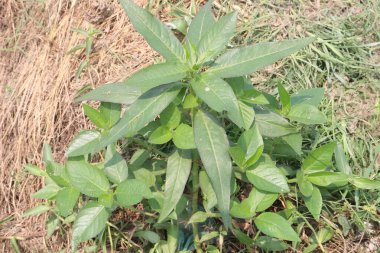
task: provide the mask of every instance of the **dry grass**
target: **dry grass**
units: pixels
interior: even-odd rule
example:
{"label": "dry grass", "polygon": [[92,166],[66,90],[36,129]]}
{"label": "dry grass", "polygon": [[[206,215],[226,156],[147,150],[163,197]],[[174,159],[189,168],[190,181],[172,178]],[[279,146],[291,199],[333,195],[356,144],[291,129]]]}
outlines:
{"label": "dry grass", "polygon": [[[5,252],[8,239],[16,235],[22,247],[32,250],[43,251],[53,246],[44,240],[45,233],[43,217],[37,217],[25,219],[21,218],[22,212],[36,204],[30,193],[41,187],[42,181],[23,172],[23,165],[27,163],[41,164],[41,149],[43,141],[48,141],[54,149],[57,160],[64,160],[63,151],[76,131],[82,127],[88,127],[79,106],[72,102],[77,90],[87,84],[94,86],[124,79],[137,69],[152,62],[155,54],[134,30],[116,1],[107,4],[103,1],[73,1],[65,0],[57,1],[49,0],[44,3],[36,3],[35,1],[5,0],[0,9],[0,98],[0,130],[1,134],[0,157],[0,204],[0,220],[10,215],[14,215],[14,220],[0,227],[0,251]],[[86,69],[79,80],[75,79],[75,72],[84,53],[80,52],[74,55],[65,54],[69,49],[83,40],[78,34],[72,32],[72,28],[96,26],[104,32],[95,41],[90,68]],[[56,242],[53,248],[60,247]]]}

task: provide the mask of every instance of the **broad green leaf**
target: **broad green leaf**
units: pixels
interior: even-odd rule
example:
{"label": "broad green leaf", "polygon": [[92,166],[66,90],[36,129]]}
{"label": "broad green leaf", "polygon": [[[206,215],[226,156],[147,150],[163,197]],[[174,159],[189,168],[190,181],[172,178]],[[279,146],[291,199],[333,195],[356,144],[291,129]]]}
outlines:
{"label": "broad green leaf", "polygon": [[289,94],[286,89],[285,89],[281,83],[278,83],[277,85],[279,96],[280,94],[280,99],[282,106],[282,111],[285,113],[289,112],[291,108],[291,99]]}
{"label": "broad green leaf", "polygon": [[60,164],[53,161],[47,161],[46,164],[46,171],[48,175],[54,182],[60,186],[66,186],[70,185],[69,180],[69,179],[65,166]]}
{"label": "broad green leaf", "polygon": [[129,207],[138,203],[145,197],[146,198],[150,198],[151,196],[151,192],[148,186],[143,182],[137,179],[128,179],[126,180],[117,186],[115,193],[118,202],[124,207]]}
{"label": "broad green leaf", "polygon": [[223,80],[215,77],[211,75],[203,75],[191,81],[191,86],[195,92],[197,96],[205,102],[209,107],[218,112],[227,111],[228,116],[234,123],[240,127],[242,127],[244,124],[237,99],[231,87]]}
{"label": "broad green leaf", "polygon": [[306,206],[312,215],[314,219],[319,220],[322,207],[322,196],[318,187],[314,187],[310,196],[305,196],[303,197]]}
{"label": "broad green leaf", "polygon": [[102,102],[99,109],[104,118],[106,119],[107,125],[108,128],[112,127],[120,118],[121,112],[121,104],[105,102]]}
{"label": "broad green leaf", "polygon": [[111,182],[118,184],[124,181],[128,176],[128,167],[126,162],[124,158],[117,152],[113,150],[112,149],[110,145],[107,149],[105,159],[104,170],[106,175]]}
{"label": "broad green leaf", "polygon": [[200,223],[205,222],[208,218],[212,218],[219,217],[219,215],[215,213],[209,213],[201,211],[197,211],[191,216],[188,222],[188,224],[195,223]]}
{"label": "broad green leaf", "polygon": [[167,84],[152,89],[141,96],[130,106],[121,119],[116,125],[112,127],[107,136],[104,136],[98,141],[96,145],[92,145],[92,143],[88,146],[81,147],[81,151],[75,151],[76,155],[80,155],[89,153],[93,153],[100,150],[104,147],[115,142],[122,137],[130,137],[134,135],[151,121],[167,107],[176,97],[180,90],[181,86],[173,84]]}
{"label": "broad green leaf", "polygon": [[240,77],[226,78],[225,80],[231,87],[236,95],[236,96],[240,98],[244,98],[246,97],[245,95],[247,91],[253,90],[253,86],[251,80],[245,76],[238,76]]}
{"label": "broad green leaf", "polygon": [[132,236],[138,237],[142,239],[144,239],[150,242],[151,243],[155,244],[156,243],[160,240],[160,236],[156,233],[152,231],[148,231],[148,230],[146,231],[138,231]]}
{"label": "broad green leaf", "polygon": [[292,105],[303,104],[310,104],[316,107],[318,107],[320,103],[323,98],[325,92],[324,88],[309,88],[311,89],[307,89],[301,90],[291,96],[291,101]]}
{"label": "broad green leaf", "polygon": [[168,127],[170,129],[174,129],[180,124],[181,120],[181,113],[177,106],[173,103],[171,103],[160,115],[160,123],[164,126]]}
{"label": "broad green leaf", "polygon": [[245,153],[242,148],[238,145],[233,145],[235,146],[230,147],[229,152],[230,155],[233,160],[239,167],[239,168],[243,169],[245,168],[244,163],[245,165]]}
{"label": "broad green leaf", "polygon": [[218,54],[222,50],[223,50],[228,42],[234,34],[236,29],[237,14],[236,12],[232,12],[220,18],[216,23],[209,27],[208,31],[203,35],[197,46],[197,54],[198,58],[197,63],[203,63]]}
{"label": "broad green leaf", "polygon": [[24,166],[24,169],[33,175],[41,177],[47,177],[48,175],[45,171],[41,169],[37,166],[29,164],[28,164]]}
{"label": "broad green leaf", "polygon": [[64,217],[65,217],[69,216],[72,212],[75,205],[79,197],[80,193],[79,191],[74,188],[71,187],[67,187],[62,189],[57,193],[56,200],[56,204],[60,215]]}
{"label": "broad green leaf", "polygon": [[349,179],[348,175],[344,174],[345,173],[337,172],[323,171],[321,172],[317,172],[310,174],[307,176],[307,180],[316,185],[324,187],[340,187],[345,185],[348,183]]}
{"label": "broad green leaf", "polygon": [[261,236],[256,239],[255,244],[256,245],[262,249],[267,252],[281,252],[286,251],[289,247],[287,244],[275,238],[270,237],[266,236]]}
{"label": "broad green leaf", "polygon": [[161,126],[159,127],[153,131],[149,137],[148,141],[153,144],[163,144],[169,142],[172,138],[172,133],[170,129],[168,127],[164,126]]}
{"label": "broad green leaf", "polygon": [[190,94],[187,94],[184,100],[182,105],[184,109],[189,109],[197,107],[199,104],[198,98],[192,93],[188,93]]}
{"label": "broad green leaf", "polygon": [[177,61],[184,62],[186,59],[184,48],[178,40],[165,24],[164,24],[155,17],[148,11],[138,6],[129,0],[121,0],[120,2],[125,11],[136,30],[145,38],[150,46],[163,56],[166,60],[171,61]]}
{"label": "broad green leaf", "polygon": [[255,107],[255,113],[256,123],[258,127],[261,134],[262,135],[268,137],[279,137],[287,135],[292,133],[296,133],[297,129],[293,126],[284,118],[279,115],[268,110],[263,108]]}
{"label": "broad green leaf", "polygon": [[334,152],[335,156],[335,161],[337,169],[342,172],[349,175],[352,174],[352,170],[348,162],[346,157],[341,143],[337,143],[337,145]]}
{"label": "broad green leaf", "polygon": [[280,59],[292,54],[305,47],[310,43],[316,39],[312,37],[299,39],[276,42],[269,42],[261,43],[250,46],[229,50],[215,61],[215,66],[212,67],[207,71],[223,78],[241,76],[253,73],[257,70],[269,65]]}
{"label": "broad green leaf", "polygon": [[99,142],[101,137],[101,133],[97,131],[93,130],[83,130],[85,131],[81,131],[78,135],[76,135],[70,144],[66,153],[69,156],[77,156],[91,153],[92,150],[96,148]]}
{"label": "broad green leaf", "polygon": [[308,104],[299,104],[292,107],[287,115],[287,117],[291,120],[308,125],[317,124],[322,124],[326,122],[327,120],[324,114],[318,110],[318,108],[312,105]]}
{"label": "broad green leaf", "polygon": [[114,197],[113,192],[107,192],[109,193],[102,194],[102,195],[98,197],[98,202],[99,204],[104,206],[108,208],[112,208],[114,204]]}
{"label": "broad green leaf", "polygon": [[23,213],[22,217],[26,217],[38,215],[46,212],[50,210],[50,206],[44,205],[38,205],[38,206],[28,209]]}
{"label": "broad green leaf", "polygon": [[149,187],[151,187],[155,186],[156,181],[156,177],[154,173],[153,173],[151,169],[141,168],[140,169],[133,171],[133,173],[134,177],[144,183]]}
{"label": "broad green leaf", "polygon": [[173,210],[182,196],[184,190],[190,173],[192,160],[191,159],[191,151],[187,150],[176,150],[168,159],[166,174],[165,191],[165,197],[163,205],[158,222],[162,222]]}
{"label": "broad green leaf", "polygon": [[262,154],[263,148],[264,143],[259,131],[257,125],[254,125],[252,128],[246,131],[240,136],[237,144],[241,147],[244,153],[245,157],[245,167],[248,167],[256,162]]}
{"label": "broad green leaf", "polygon": [[304,176],[303,172],[299,170],[297,173],[296,177],[298,186],[301,193],[306,197],[310,197],[313,193],[313,185],[308,181],[304,178]]}
{"label": "broad green leaf", "polygon": [[263,191],[275,193],[284,193],[289,192],[289,188],[285,177],[278,168],[270,164],[264,164],[252,170],[247,170],[246,173],[248,179],[254,186]]}
{"label": "broad green leaf", "polygon": [[144,149],[139,149],[135,151],[129,161],[130,167],[133,169],[137,169],[146,161],[150,158],[150,155],[148,151]]}
{"label": "broad green leaf", "polygon": [[83,104],[83,107],[84,113],[90,120],[94,125],[102,129],[108,128],[107,127],[107,121],[103,115],[97,110],[90,106],[86,104]]}
{"label": "broad green leaf", "polygon": [[221,234],[217,231],[212,231],[203,235],[202,236],[200,239],[199,243],[200,241],[200,243],[205,242],[209,240],[213,239],[219,236]]}
{"label": "broad green leaf", "polygon": [[235,201],[232,202],[232,205],[230,211],[231,216],[236,218],[243,219],[248,219],[253,217],[253,213],[251,211],[250,206],[250,202],[245,199],[240,203],[239,203]]}
{"label": "broad green leaf", "polygon": [[173,141],[176,147],[180,149],[195,149],[194,134],[193,128],[190,126],[186,124],[180,124],[174,132],[173,135]]}
{"label": "broad green leaf", "polygon": [[199,42],[205,33],[215,24],[215,20],[211,10],[212,4],[212,0],[206,3],[200,10],[191,22],[186,37],[191,44],[196,46]]}
{"label": "broad green leaf", "polygon": [[255,112],[252,106],[250,106],[245,103],[241,101],[238,101],[238,106],[239,104],[240,111],[243,121],[243,127],[244,129],[248,129],[251,127],[255,117]]}
{"label": "broad green leaf", "polygon": [[195,143],[200,155],[203,164],[212,184],[217,197],[219,212],[220,210],[225,226],[230,228],[230,218],[229,214],[230,202],[230,186],[232,174],[232,166],[228,152],[229,148],[229,143],[225,132],[215,117],[208,113],[202,111],[198,111],[195,116],[194,125],[194,133]]}
{"label": "broad green leaf", "polygon": [[107,192],[110,186],[108,181],[105,175],[102,171],[86,162],[82,161],[67,161],[67,170],[70,180],[71,184],[82,193],[88,196],[93,197],[97,197]]}
{"label": "broad green leaf", "polygon": [[217,205],[217,200],[216,195],[213,189],[209,178],[206,172],[207,171],[201,170],[199,173],[199,183],[202,193],[203,205],[206,211],[210,211],[213,207]]}
{"label": "broad green leaf", "polygon": [[376,180],[371,180],[366,178],[354,177],[349,181],[356,187],[362,189],[380,189],[380,181]]}
{"label": "broad green leaf", "polygon": [[75,250],[79,243],[90,239],[96,236],[102,232],[106,226],[106,223],[108,219],[109,215],[104,206],[98,205],[94,205],[90,207],[85,207],[80,210],[77,216],[73,225],[73,231],[72,235],[73,239],[72,244],[73,251]]}
{"label": "broad green leaf", "polygon": [[33,198],[42,199],[50,199],[56,196],[56,195],[60,189],[60,187],[54,184],[50,184],[48,185],[47,185],[38,191],[33,194],[32,195]]}
{"label": "broad green leaf", "polygon": [[271,193],[258,190],[258,189],[255,188],[251,191],[253,202],[250,209],[255,210],[255,212],[260,212],[264,211],[269,208],[272,207],[273,203],[278,199],[278,194]]}
{"label": "broad green leaf", "polygon": [[256,218],[255,217],[254,222],[258,229],[265,234],[269,236],[284,240],[292,241],[296,242],[300,242],[300,239],[287,220],[286,220],[281,216],[275,213],[266,212],[261,214]]}
{"label": "broad green leaf", "polygon": [[305,173],[311,173],[319,171],[324,171],[324,170],[332,165],[332,157],[336,146],[336,142],[331,142],[329,143],[324,145],[318,148],[313,150],[305,159],[303,162],[302,168]]}

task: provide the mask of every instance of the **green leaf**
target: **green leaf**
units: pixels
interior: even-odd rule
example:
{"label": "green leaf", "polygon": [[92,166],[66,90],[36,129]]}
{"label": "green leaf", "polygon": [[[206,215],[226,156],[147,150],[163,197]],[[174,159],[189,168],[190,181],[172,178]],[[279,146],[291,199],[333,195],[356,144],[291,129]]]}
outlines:
{"label": "green leaf", "polygon": [[191,151],[187,150],[176,150],[168,159],[166,174],[165,191],[165,196],[163,205],[158,222],[162,222],[175,208],[183,193],[190,173],[192,160],[191,159]]}
{"label": "green leaf", "polygon": [[252,170],[248,170],[246,173],[248,180],[256,187],[261,190],[274,193],[284,193],[289,192],[289,188],[285,177],[278,168],[270,164],[263,164]]}
{"label": "green leaf", "polygon": [[252,106],[250,106],[245,103],[241,101],[238,101],[238,106],[239,104],[240,111],[243,121],[243,127],[244,129],[248,129],[251,127],[255,117],[255,112]]}
{"label": "green leaf", "polygon": [[59,213],[61,216],[65,217],[69,216],[72,212],[75,205],[79,197],[80,193],[79,191],[72,187],[68,187],[61,189],[57,194],[56,199],[56,203]]}
{"label": "green leaf", "polygon": [[318,124],[322,124],[326,122],[327,120],[324,114],[318,110],[318,108],[312,105],[308,104],[299,104],[294,106],[293,106],[287,116],[290,120],[296,121],[307,125]]}
{"label": "green leaf", "polygon": [[168,127],[166,126],[160,126],[153,131],[149,137],[148,141],[153,144],[163,144],[169,142],[172,138],[172,133]]}
{"label": "green leaf", "polygon": [[296,52],[316,39],[312,37],[299,39],[276,42],[269,42],[261,43],[250,46],[229,50],[215,61],[215,66],[212,67],[207,71],[223,78],[241,76],[253,73],[255,71],[271,64],[278,60]]}
{"label": "green leaf", "polygon": [[156,178],[155,173],[154,175],[151,169],[149,169],[149,170],[145,168],[140,168],[140,169],[133,171],[133,173],[134,177],[144,183],[149,187],[151,187],[155,186],[156,180]]}
{"label": "green leaf", "polygon": [[181,120],[181,113],[177,106],[173,103],[171,103],[160,115],[160,123],[164,126],[168,127],[170,129],[174,129],[180,124]]}
{"label": "green leaf", "polygon": [[189,109],[197,107],[199,104],[198,98],[192,93],[188,93],[190,94],[187,94],[184,100],[182,105],[184,109]]}
{"label": "green leaf", "polygon": [[33,175],[41,177],[46,177],[49,175],[44,171],[42,170],[37,166],[29,164],[28,164],[24,166],[24,169]]}
{"label": "green leaf", "polygon": [[201,211],[197,211],[191,216],[188,222],[188,224],[196,223],[200,223],[204,222],[209,218],[214,218],[220,216],[217,214],[213,213],[209,213]]}
{"label": "green leaf", "polygon": [[100,109],[100,112],[106,120],[107,124],[107,128],[111,128],[120,118],[121,112],[121,104],[105,102],[102,102],[99,109]]}
{"label": "green leaf", "polygon": [[147,40],[148,44],[165,58],[169,61],[177,61],[184,62],[186,58],[185,52],[183,47],[181,44],[171,31],[161,22],[148,11],[138,6],[129,0],[121,0],[120,2],[136,30]]}
{"label": "green leaf", "polygon": [[38,205],[38,206],[31,208],[27,210],[23,213],[22,217],[26,217],[38,215],[46,212],[50,210],[50,207],[46,205]]}
{"label": "green leaf", "polygon": [[319,171],[324,171],[324,170],[332,165],[332,157],[336,146],[336,142],[331,142],[329,143],[324,145],[318,148],[313,150],[305,159],[303,163],[302,168],[305,173],[311,173]]}
{"label": "green leaf", "polygon": [[90,120],[94,125],[102,129],[108,128],[107,127],[107,121],[103,115],[97,110],[86,104],[83,104],[83,107],[84,113]]}
{"label": "green leaf", "polygon": [[335,156],[335,160],[337,169],[342,172],[349,175],[352,174],[352,170],[348,162],[346,157],[341,143],[337,143],[337,145],[334,152]]}
{"label": "green leaf", "polygon": [[72,244],[73,251],[75,250],[79,243],[90,239],[96,236],[102,232],[106,226],[106,223],[108,219],[109,215],[106,210],[104,206],[98,205],[94,205],[82,208],[79,212],[77,216],[73,225],[73,231],[72,235],[73,239]]}
{"label": "green leaf", "polygon": [[242,127],[244,124],[242,117],[237,99],[231,87],[223,80],[210,75],[202,75],[195,79],[191,82],[191,86],[195,92],[197,96],[205,102],[209,107],[218,112],[227,111],[229,117],[234,123],[240,127]]}
{"label": "green leaf", "polygon": [[220,18],[216,23],[211,26],[208,30],[202,37],[197,46],[197,54],[198,58],[197,62],[202,63],[208,60],[219,53],[222,49],[223,50],[228,42],[234,34],[236,29],[237,14],[236,12],[232,12]]}
{"label": "green leaf", "polygon": [[371,180],[366,178],[354,177],[349,181],[356,187],[362,189],[370,189],[368,190],[375,189],[380,189],[380,181],[376,180]]}
{"label": "green leaf", "polygon": [[285,159],[300,159],[303,153],[302,152],[302,143],[303,139],[301,134],[288,134],[290,135],[283,136],[273,140],[266,140],[265,144],[267,145],[266,148],[268,148],[270,144],[269,145],[270,142],[273,146],[271,148],[271,155]]}
{"label": "green leaf", "polygon": [[33,194],[32,196],[33,198],[42,199],[50,199],[56,196],[57,193],[60,189],[60,187],[54,184],[50,184],[48,185],[47,185],[38,191]]}
{"label": "green leaf", "polygon": [[321,211],[322,207],[322,196],[319,189],[316,187],[314,187],[310,196],[305,196],[303,197],[306,206],[314,218],[315,219],[318,221],[319,221]]}
{"label": "green leaf", "polygon": [[316,185],[324,187],[340,187],[345,185],[348,183],[349,179],[348,175],[347,175],[343,173],[339,172],[321,171],[323,172],[318,172],[310,174],[307,176],[307,180]]}
{"label": "green leaf", "polygon": [[180,149],[194,149],[196,148],[194,140],[194,132],[192,127],[186,124],[181,123],[174,132],[173,135],[173,141],[176,147]]}
{"label": "green leaf", "polygon": [[208,1],[200,10],[191,22],[186,37],[191,44],[196,46],[199,42],[205,33],[207,33],[211,27],[215,24],[215,20],[211,10],[212,5],[212,1]]}
{"label": "green leaf", "polygon": [[91,165],[86,162],[82,161],[67,161],[67,169],[70,180],[73,186],[77,189],[82,193],[88,196],[93,197],[97,197],[107,192],[110,186],[108,181],[104,173],[96,167]]}
{"label": "green leaf", "polygon": [[146,161],[150,158],[150,155],[148,151],[144,149],[139,149],[135,151],[129,161],[130,167],[133,169],[137,169]]}
{"label": "green leaf", "polygon": [[70,144],[66,153],[66,155],[71,156],[77,156],[91,153],[91,151],[97,147],[100,140],[101,134],[100,132],[93,130],[83,130],[85,131],[81,131],[78,135],[76,135]]}
{"label": "green leaf", "polygon": [[48,175],[54,182],[60,186],[68,186],[69,184],[69,179],[65,166],[62,165],[53,161],[47,161],[46,164],[46,171]]}
{"label": "green leaf", "polygon": [[259,215],[254,221],[255,224],[260,231],[269,236],[284,240],[292,241],[296,242],[300,242],[300,239],[287,220],[286,220],[281,216],[277,214],[268,212]]}
{"label": "green leaf", "polygon": [[287,135],[292,133],[296,133],[297,129],[293,126],[284,118],[279,115],[268,110],[263,108],[255,107],[255,111],[256,115],[255,116],[257,125],[261,134],[262,135],[268,137],[279,137]]}
{"label": "green leaf", "polygon": [[277,86],[280,97],[280,99],[282,106],[282,111],[285,113],[289,112],[291,108],[291,99],[289,94],[286,89],[285,89],[281,83],[277,83]]}
{"label": "green leaf", "polygon": [[213,207],[217,205],[217,200],[216,195],[213,189],[209,178],[206,172],[207,171],[201,170],[199,173],[199,183],[202,193],[203,205],[206,211],[210,211]]}
{"label": "green leaf", "polygon": [[118,184],[124,181],[128,176],[128,167],[126,162],[123,157],[109,146],[106,152],[104,170],[106,175],[111,182]]}
{"label": "green leaf", "polygon": [[255,244],[262,249],[267,252],[275,252],[282,251],[280,252],[286,251],[289,247],[287,244],[275,238],[270,237],[266,236],[261,236],[257,238]]}
{"label": "green leaf", "polygon": [[218,237],[220,235],[218,231],[214,231],[207,233],[203,235],[200,239],[199,243],[205,242],[214,238]]}
{"label": "green leaf", "polygon": [[128,179],[117,186],[115,193],[118,202],[124,207],[129,207],[138,203],[141,202],[144,197],[148,199],[151,195],[151,192],[147,185],[143,182],[137,179]]}
{"label": "green leaf", "polygon": [[144,239],[150,242],[151,243],[155,244],[156,243],[160,240],[160,236],[156,233],[152,231],[136,231],[138,232],[134,233],[134,236],[138,237],[142,239]]}
{"label": "green leaf", "polygon": [[249,247],[253,246],[254,240],[240,230],[239,229],[235,229],[231,231],[233,231],[233,233],[239,241]]}
{"label": "green leaf", "polygon": [[245,160],[244,167],[248,167],[252,165],[258,160],[261,155],[263,151],[263,147],[264,145],[263,140],[258,129],[257,125],[254,125],[252,128],[246,131],[240,136],[237,144],[241,147],[243,151],[245,156],[244,158]]}
{"label": "green leaf", "polygon": [[54,160],[52,152],[50,145],[46,142],[44,142],[43,147],[43,160],[45,164],[48,162],[54,162]]}
{"label": "green leaf", "polygon": [[298,186],[300,191],[304,196],[309,197],[313,194],[313,185],[308,181],[304,178],[304,176],[303,172],[299,170],[297,173],[296,177]]}
{"label": "green leaf", "polygon": [[291,101],[292,105],[303,104],[309,104],[318,107],[320,103],[323,98],[325,92],[324,88],[311,88],[309,89],[299,90],[299,91],[291,96]]}
{"label": "green leaf", "polygon": [[232,174],[232,166],[228,152],[229,148],[229,143],[226,134],[217,119],[210,114],[202,111],[198,111],[195,116],[194,125],[194,134],[195,142],[204,166],[212,184],[217,197],[219,211],[221,212],[224,223],[226,227],[230,227],[230,218],[229,214],[230,202],[230,186]]}

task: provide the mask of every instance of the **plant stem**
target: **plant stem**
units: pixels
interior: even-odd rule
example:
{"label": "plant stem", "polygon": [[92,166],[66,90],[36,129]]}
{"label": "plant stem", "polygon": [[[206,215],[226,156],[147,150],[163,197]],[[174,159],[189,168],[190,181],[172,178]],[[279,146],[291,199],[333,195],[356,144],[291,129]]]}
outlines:
{"label": "plant stem", "polygon": [[[199,173],[198,154],[194,155],[192,170],[192,213],[194,214],[198,209],[198,205],[199,185]],[[201,244],[200,246],[199,240],[200,240],[198,228],[197,223],[193,223],[192,226],[193,233],[194,237],[194,245],[197,253],[202,253]]]}

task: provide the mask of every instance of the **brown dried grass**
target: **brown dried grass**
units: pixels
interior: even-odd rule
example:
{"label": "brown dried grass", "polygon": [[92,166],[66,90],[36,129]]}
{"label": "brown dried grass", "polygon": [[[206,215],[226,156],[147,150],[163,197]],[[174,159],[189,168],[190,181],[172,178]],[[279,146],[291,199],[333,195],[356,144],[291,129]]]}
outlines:
{"label": "brown dried grass", "polygon": [[[37,201],[31,198],[31,193],[40,188],[43,182],[39,179],[23,172],[23,164],[30,163],[41,165],[41,149],[43,141],[48,141],[52,146],[57,160],[61,162],[64,158],[63,152],[74,134],[79,128],[88,127],[79,106],[73,102],[76,91],[88,83],[94,87],[104,83],[113,82],[124,79],[137,69],[152,62],[156,55],[134,30],[116,1],[103,1],[47,0],[46,4],[19,0],[5,0],[0,9],[0,127],[1,136],[0,155],[0,220],[10,215],[14,215],[14,220],[0,227],[0,252],[9,251],[8,239],[14,236],[18,238],[21,247],[28,251],[44,251],[61,247],[65,242],[53,242],[45,241],[44,216],[23,219],[21,215],[27,209],[36,205]],[[84,39],[76,33],[72,32],[72,28],[89,28],[91,25],[104,32],[96,38],[91,58],[91,65],[77,81],[74,76],[84,53],[80,52],[72,56],[65,53]]]}

